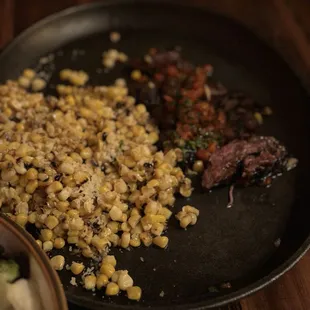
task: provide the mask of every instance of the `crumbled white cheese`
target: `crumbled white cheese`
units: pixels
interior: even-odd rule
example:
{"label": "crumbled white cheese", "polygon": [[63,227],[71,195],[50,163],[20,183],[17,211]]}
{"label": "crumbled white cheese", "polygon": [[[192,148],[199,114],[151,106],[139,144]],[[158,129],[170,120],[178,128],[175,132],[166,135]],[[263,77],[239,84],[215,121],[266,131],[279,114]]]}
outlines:
{"label": "crumbled white cheese", "polygon": [[70,284],[74,286],[78,286],[77,281],[76,283],[76,278],[75,277],[71,277]]}

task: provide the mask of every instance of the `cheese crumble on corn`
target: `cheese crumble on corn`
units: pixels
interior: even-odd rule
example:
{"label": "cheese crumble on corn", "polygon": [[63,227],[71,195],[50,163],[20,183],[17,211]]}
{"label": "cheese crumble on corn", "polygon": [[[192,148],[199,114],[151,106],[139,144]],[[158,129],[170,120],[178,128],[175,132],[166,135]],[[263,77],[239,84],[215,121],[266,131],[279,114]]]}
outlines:
{"label": "cheese crumble on corn", "polygon": [[[97,273],[85,273],[84,265],[74,261],[70,268],[74,275],[82,275],[86,290],[103,289],[108,296],[116,295],[121,291],[126,291],[129,299],[136,300],[141,299],[141,291],[126,270],[116,270],[116,258],[106,254],[111,247],[149,246],[153,244],[161,248],[167,247],[169,239],[163,235],[175,200],[174,195],[179,192],[187,198],[192,192],[191,182],[177,165],[177,154],[174,149],[165,154],[157,149],[155,145],[159,137],[158,129],[151,121],[145,105],[141,104],[135,105],[135,99],[129,96],[125,81],[118,79],[112,86],[82,87],[89,77],[80,72],[72,78],[73,71],[65,69],[61,73],[61,78],[69,81],[78,86],[57,85],[58,97],[45,97],[40,93],[29,93],[12,80],[0,86],[0,167],[1,171],[0,188],[0,210],[24,228],[28,222],[36,226],[40,233],[37,243],[46,252],[56,249],[62,249],[65,245],[76,246],[84,257],[89,258],[102,257],[102,263]],[[51,263],[56,270],[62,270],[65,262],[63,256],[57,255],[51,259]],[[190,214],[197,215],[192,209],[183,207],[181,220]],[[120,60],[120,53],[111,49],[109,54],[115,61]],[[32,73],[24,73],[26,78],[33,79]]]}

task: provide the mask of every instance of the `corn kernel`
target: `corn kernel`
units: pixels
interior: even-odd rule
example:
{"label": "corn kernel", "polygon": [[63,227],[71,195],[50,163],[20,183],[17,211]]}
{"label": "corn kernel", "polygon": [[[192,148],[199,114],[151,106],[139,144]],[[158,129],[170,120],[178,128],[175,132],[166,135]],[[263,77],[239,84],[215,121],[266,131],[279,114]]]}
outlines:
{"label": "corn kernel", "polygon": [[49,229],[42,229],[41,232],[41,237],[42,241],[49,241],[51,240],[53,236],[53,232]]}
{"label": "corn kernel", "polygon": [[79,211],[72,209],[68,211],[67,214],[69,217],[74,218],[78,218],[79,216]]}
{"label": "corn kernel", "polygon": [[141,71],[139,70],[133,70],[131,73],[131,77],[133,80],[137,80],[136,81],[141,79],[142,75]]}
{"label": "corn kernel", "polygon": [[159,135],[155,132],[153,132],[148,135],[148,139],[149,143],[154,144],[158,142],[159,140]]}
{"label": "corn kernel", "polygon": [[19,123],[15,125],[17,126],[15,127],[17,131],[24,131],[25,129],[25,127],[23,123]]}
{"label": "corn kernel", "polygon": [[160,214],[155,215],[153,214],[148,215],[151,217],[152,223],[152,224],[157,223],[164,223],[166,222],[166,218],[165,216]]}
{"label": "corn kernel", "polygon": [[36,92],[43,90],[46,86],[46,81],[42,80],[44,79],[39,78],[35,78],[32,82],[32,90]]}
{"label": "corn kernel", "polygon": [[54,241],[54,248],[58,249],[62,249],[65,245],[65,241],[64,239],[59,237],[60,238],[56,238]]}
{"label": "corn kernel", "polygon": [[55,181],[53,182],[47,187],[46,192],[48,194],[55,193],[61,191],[63,189],[63,185],[59,181]]}
{"label": "corn kernel", "polygon": [[132,228],[136,227],[136,226],[139,222],[141,218],[142,217],[138,214],[134,215],[133,215],[128,219],[128,223],[131,227]]}
{"label": "corn kernel", "polygon": [[46,252],[48,252],[52,250],[53,249],[53,245],[52,241],[46,241],[44,242],[43,243],[43,250]]}
{"label": "corn kernel", "polygon": [[183,186],[181,186],[180,189],[180,194],[184,197],[190,197],[192,193],[192,189],[191,188],[187,188]]}
{"label": "corn kernel", "polygon": [[121,272],[118,278],[117,284],[121,290],[128,290],[126,289],[133,286],[133,279],[129,276],[127,272]]}
{"label": "corn kernel", "polygon": [[78,154],[78,153],[74,152],[70,154],[70,156],[75,162],[76,160],[76,162],[81,164],[83,161],[82,157]]}
{"label": "corn kernel", "polygon": [[113,206],[109,212],[109,214],[112,220],[115,221],[121,221],[123,213],[122,212],[118,207],[114,206]]}
{"label": "corn kernel", "polygon": [[135,247],[139,247],[141,244],[141,242],[139,238],[132,238],[134,239],[130,239],[130,246]]}
{"label": "corn kernel", "polygon": [[93,246],[95,246],[98,251],[101,252],[106,249],[106,248],[108,244],[108,240],[105,238],[95,238],[93,237],[91,242]]}
{"label": "corn kernel", "polygon": [[26,178],[29,180],[36,180],[38,177],[38,172],[35,168],[31,168],[27,171],[26,176]]}
{"label": "corn kernel", "polygon": [[100,273],[104,274],[109,278],[111,278],[115,271],[115,269],[113,265],[109,263],[105,263],[103,264],[102,264],[100,269]]}
{"label": "corn kernel", "polygon": [[183,216],[180,220],[180,226],[185,229],[186,227],[187,229],[188,224],[189,226],[192,220],[190,215],[187,215]]}
{"label": "corn kernel", "polygon": [[24,76],[20,76],[18,79],[18,83],[21,87],[25,88],[29,88],[30,84],[31,84],[31,80],[28,78]]}
{"label": "corn kernel", "polygon": [[35,212],[31,212],[28,217],[28,219],[29,223],[34,224],[36,221],[37,217],[37,213]]}
{"label": "corn kernel", "polygon": [[165,216],[166,219],[169,219],[171,217],[172,213],[172,211],[165,207],[161,208],[158,212],[159,215],[161,215]]}
{"label": "corn kernel", "polygon": [[153,179],[151,180],[147,183],[147,187],[151,188],[156,187],[160,186],[159,185],[159,181],[157,179]]}
{"label": "corn kernel", "polygon": [[59,223],[58,219],[54,216],[53,215],[49,215],[46,219],[45,221],[45,225],[51,230],[55,228]]}
{"label": "corn kernel", "polygon": [[111,231],[112,233],[116,234],[119,230],[119,224],[118,222],[110,221],[107,225],[107,226]]}
{"label": "corn kernel", "polygon": [[92,157],[92,152],[91,148],[87,147],[87,148],[82,149],[80,154],[83,159],[88,159]]}
{"label": "corn kernel", "polygon": [[20,214],[17,215],[15,219],[15,222],[19,225],[23,227],[24,226],[25,226],[28,221],[28,216],[25,214],[20,213]]}
{"label": "corn kernel", "polygon": [[90,290],[91,290],[95,289],[96,285],[96,282],[97,280],[95,275],[89,275],[84,278],[84,285],[85,289]]}
{"label": "corn kernel", "polygon": [[121,194],[126,193],[128,188],[127,185],[123,179],[119,179],[119,180],[115,182],[114,187],[114,189],[116,192]]}
{"label": "corn kernel", "polygon": [[56,203],[56,208],[61,212],[66,212],[69,206],[70,205],[68,201],[60,201]]}
{"label": "corn kernel", "polygon": [[9,169],[5,170],[2,170],[1,172],[1,176],[2,180],[8,182],[12,181],[16,174],[16,173],[15,169]]}
{"label": "corn kernel", "polygon": [[99,291],[102,287],[106,287],[109,282],[109,281],[108,277],[104,274],[99,274],[101,275],[98,275],[96,283],[96,287]]}
{"label": "corn kernel", "polygon": [[151,245],[153,240],[151,234],[148,232],[144,232],[140,233],[140,238],[144,245],[148,247],[149,246]]}
{"label": "corn kernel", "polygon": [[23,76],[31,80],[32,78],[33,80],[36,74],[36,72],[32,69],[27,68],[27,70],[26,68],[23,72]]}
{"label": "corn kernel", "polygon": [[61,201],[65,201],[70,197],[71,193],[71,188],[68,187],[64,189],[58,194],[58,199]]}
{"label": "corn kernel", "polygon": [[102,261],[102,264],[110,264],[114,267],[115,267],[117,262],[116,263],[116,259],[114,255],[108,255],[104,257]]}
{"label": "corn kernel", "polygon": [[120,231],[121,230],[124,232],[130,232],[131,228],[131,227],[127,222],[123,222],[121,225]]}
{"label": "corn kernel", "polygon": [[165,236],[157,236],[153,239],[153,243],[159,247],[162,248],[166,248],[166,247],[168,244],[169,239]]}
{"label": "corn kernel", "polygon": [[78,217],[76,218],[74,218],[70,219],[69,225],[69,229],[71,230],[75,230],[78,231],[83,230],[84,226],[84,220]]}
{"label": "corn kernel", "polygon": [[81,184],[82,183],[88,179],[88,177],[87,173],[86,173],[82,171],[78,171],[74,173],[73,177],[77,184]]}
{"label": "corn kernel", "polygon": [[82,255],[87,258],[91,258],[93,257],[93,253],[91,249],[88,247],[89,248],[84,248],[82,251]]}
{"label": "corn kernel", "polygon": [[199,216],[199,212],[200,213],[198,209],[193,207],[189,205],[184,205],[186,206],[182,207],[182,211],[186,213],[192,213],[198,216]]}
{"label": "corn kernel", "polygon": [[121,244],[120,242],[121,247],[126,248],[129,246],[130,240],[130,233],[128,232],[123,232],[123,233],[121,237]]}
{"label": "corn kernel", "polygon": [[164,229],[164,225],[162,223],[158,222],[156,223],[155,223],[152,225],[151,232],[153,234],[156,236],[160,236],[162,233]]}
{"label": "corn kernel", "polygon": [[60,271],[64,268],[65,260],[64,256],[60,255],[55,255],[57,256],[52,257],[50,261],[52,266],[55,270]]}
{"label": "corn kernel", "polygon": [[127,288],[127,295],[128,299],[133,300],[137,300],[137,301],[141,299],[142,291],[140,287],[136,286],[132,286],[132,287]]}
{"label": "corn kernel", "polygon": [[145,105],[143,104],[138,104],[136,107],[137,112],[139,112],[141,114],[145,113],[147,110]]}
{"label": "corn kernel", "polygon": [[58,171],[61,173],[67,174],[70,175],[74,173],[74,168],[72,164],[68,162],[64,162],[58,167]]}
{"label": "corn kernel", "polygon": [[71,230],[69,231],[68,231],[67,235],[70,237],[78,237],[80,233],[78,232],[80,231],[75,230]]}
{"label": "corn kernel", "polygon": [[70,268],[72,273],[76,275],[80,274],[84,269],[85,267],[83,263],[72,262],[72,264]]}
{"label": "corn kernel", "polygon": [[69,105],[74,106],[75,104],[75,100],[73,96],[71,95],[67,95],[65,98],[66,101]]}
{"label": "corn kernel", "polygon": [[119,287],[116,283],[112,282],[110,282],[109,284],[108,282],[106,289],[105,294],[109,296],[113,296],[118,294],[119,292]]}

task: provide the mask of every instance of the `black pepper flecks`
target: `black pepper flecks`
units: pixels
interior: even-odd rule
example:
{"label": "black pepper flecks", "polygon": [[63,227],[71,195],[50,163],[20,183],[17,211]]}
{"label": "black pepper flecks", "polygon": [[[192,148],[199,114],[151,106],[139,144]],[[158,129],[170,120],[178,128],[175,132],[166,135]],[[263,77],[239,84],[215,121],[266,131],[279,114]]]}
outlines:
{"label": "black pepper flecks", "polygon": [[91,164],[95,167],[96,167],[100,166],[98,164],[95,160],[91,160]]}
{"label": "black pepper flecks", "polygon": [[105,133],[104,131],[102,134],[102,141],[106,141],[107,135],[106,131]]}
{"label": "black pepper flecks", "polygon": [[145,180],[143,181],[138,181],[137,184],[137,188],[139,189],[146,185],[147,183]]}
{"label": "black pepper flecks", "polygon": [[145,163],[144,162],[144,167],[147,168],[153,168],[154,166],[154,164],[152,163],[147,163],[149,162]]}
{"label": "black pepper flecks", "polygon": [[123,102],[117,102],[116,107],[118,109],[120,109],[124,107],[125,105],[125,103]]}
{"label": "black pepper flecks", "polygon": [[19,123],[21,120],[15,116],[14,116],[10,118],[10,120],[16,123]]}
{"label": "black pepper flecks", "polygon": [[87,179],[83,181],[79,184],[82,185],[88,182],[90,180],[88,179]]}
{"label": "black pepper flecks", "polygon": [[25,163],[24,165],[27,170],[33,167],[33,166],[34,165],[30,164]]}
{"label": "black pepper flecks", "polygon": [[59,181],[61,179],[62,175],[60,174],[58,174],[53,178],[57,181]]}

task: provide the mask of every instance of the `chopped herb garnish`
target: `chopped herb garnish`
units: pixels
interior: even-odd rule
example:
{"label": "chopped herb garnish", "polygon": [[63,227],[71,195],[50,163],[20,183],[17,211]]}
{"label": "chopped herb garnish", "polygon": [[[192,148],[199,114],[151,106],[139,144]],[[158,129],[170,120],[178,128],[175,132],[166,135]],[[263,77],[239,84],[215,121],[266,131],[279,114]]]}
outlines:
{"label": "chopped herb garnish", "polygon": [[121,150],[123,146],[124,145],[124,141],[122,140],[120,140],[119,147]]}
{"label": "chopped herb garnish", "polygon": [[194,104],[193,103],[191,100],[187,99],[182,103],[186,106],[190,107]]}

